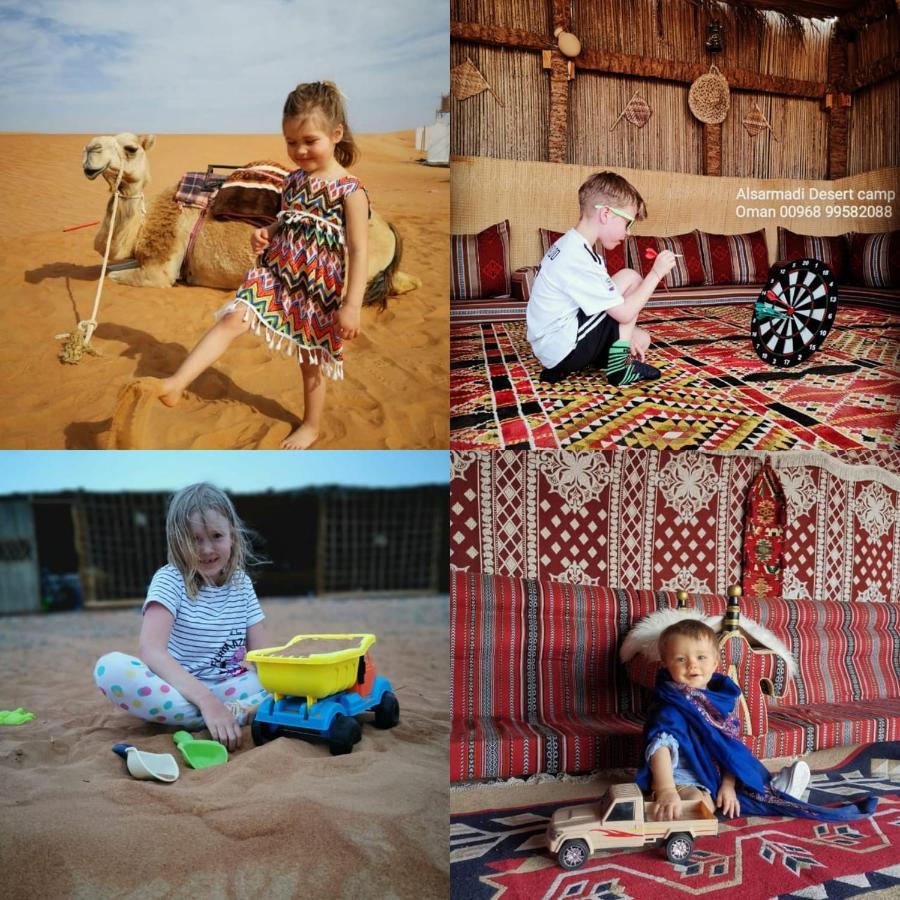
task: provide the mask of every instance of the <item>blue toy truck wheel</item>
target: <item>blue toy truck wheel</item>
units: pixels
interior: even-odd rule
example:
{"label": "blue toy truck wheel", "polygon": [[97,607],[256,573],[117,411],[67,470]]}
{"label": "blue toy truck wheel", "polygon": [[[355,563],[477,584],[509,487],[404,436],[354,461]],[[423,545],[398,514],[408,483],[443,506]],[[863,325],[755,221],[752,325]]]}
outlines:
{"label": "blue toy truck wheel", "polygon": [[328,738],[329,748],[332,755],[339,755],[348,754],[352,751],[353,745],[361,739],[361,728],[355,718],[338,714],[334,719],[328,732]]}
{"label": "blue toy truck wheel", "polygon": [[259,746],[265,743],[273,740],[279,736],[279,730],[278,726],[268,723],[260,721],[255,717],[251,724],[251,735],[255,746]]}
{"label": "blue toy truck wheel", "polygon": [[377,728],[382,729],[392,728],[398,724],[400,715],[399,704],[395,695],[391,691],[386,691],[383,695],[380,702],[374,709],[375,716],[374,723]]}

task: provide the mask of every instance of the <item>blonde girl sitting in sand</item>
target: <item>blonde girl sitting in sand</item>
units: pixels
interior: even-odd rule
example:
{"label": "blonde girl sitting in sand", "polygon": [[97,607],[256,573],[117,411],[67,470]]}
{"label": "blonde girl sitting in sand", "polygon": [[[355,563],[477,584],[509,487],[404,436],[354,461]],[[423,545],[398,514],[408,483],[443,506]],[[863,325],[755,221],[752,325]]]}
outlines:
{"label": "blonde girl sitting in sand", "polygon": [[358,154],[347,120],[340,91],[331,81],[297,85],[284,104],[282,127],[288,155],[299,167],[284,182],[281,211],[275,224],[255,230],[250,238],[253,251],[262,255],[259,266],[250,270],[234,299],[219,312],[217,322],[203,337],[174,374],[164,381],[160,398],[166,405],[175,406],[187,386],[222,355],[233,340],[252,327],[272,346],[298,355],[303,381],[304,411],[302,424],[281,443],[285,449],[306,449],[318,438],[325,398],[325,376],[336,380],[343,376],[343,343],[358,336],[367,275],[368,199],[358,179],[347,170]]}
{"label": "blonde girl sitting in sand", "polygon": [[191,485],[175,494],[170,503],[166,523],[168,563],[154,574],[145,599],[139,642],[139,659],[117,651],[104,655],[95,664],[94,679],[101,692],[116,705],[141,719],[189,729],[207,728],[212,738],[233,749],[241,745],[241,727],[251,719],[253,710],[268,697],[254,672],[242,664],[247,651],[268,646],[262,612],[245,566],[255,559],[244,527],[227,495],[208,483]]}

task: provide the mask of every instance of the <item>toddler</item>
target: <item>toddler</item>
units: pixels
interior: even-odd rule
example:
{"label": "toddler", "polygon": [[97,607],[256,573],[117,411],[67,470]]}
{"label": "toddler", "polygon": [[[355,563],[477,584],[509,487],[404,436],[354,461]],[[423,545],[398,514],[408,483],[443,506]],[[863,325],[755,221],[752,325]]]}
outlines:
{"label": "toddler", "polygon": [[683,801],[702,800],[710,810],[720,807],[724,815],[732,817],[745,813],[760,815],[787,815],[839,822],[871,814],[876,804],[874,797],[836,807],[816,807],[800,800],[810,780],[809,766],[801,759],[772,777],[739,739],[739,726],[735,711],[740,694],[738,684],[716,671],[719,655],[715,632],[699,619],[685,619],[666,628],[659,637],[658,647],[663,666],[658,675],[656,692],[645,726],[645,762],[635,778],[642,790],[653,789],[656,817],[660,820],[678,819]]}

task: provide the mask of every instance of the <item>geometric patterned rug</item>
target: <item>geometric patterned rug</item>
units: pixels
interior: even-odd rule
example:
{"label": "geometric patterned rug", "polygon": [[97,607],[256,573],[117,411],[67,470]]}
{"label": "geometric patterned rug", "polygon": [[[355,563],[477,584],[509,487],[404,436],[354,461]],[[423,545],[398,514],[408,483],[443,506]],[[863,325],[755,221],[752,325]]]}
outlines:
{"label": "geometric patterned rug", "polygon": [[578,373],[553,386],[539,382],[540,364],[531,353],[524,321],[467,323],[451,326],[451,449],[620,448],[751,450],[889,448],[900,442],[900,321],[882,311],[850,306],[841,309],[822,349],[793,369],[777,369],[759,360],[752,347],[748,331],[752,304],[644,310],[640,324],[654,336],[647,361],[663,371],[660,380],[623,389],[610,388],[601,370]]}
{"label": "geometric patterned rug", "polygon": [[687,864],[670,864],[660,848],[620,849],[598,852],[579,869],[566,872],[546,850],[544,831],[555,808],[598,799],[594,797],[526,808],[484,811],[451,816],[451,898],[502,898],[509,900],[532,898],[599,898],[668,900],[696,895],[715,900],[778,898],[852,898],[882,889],[890,897],[900,896],[900,742],[865,746],[834,768],[814,772],[808,798],[811,803],[827,804],[868,793],[880,798],[874,816],[841,824],[777,817],[720,818],[719,836],[699,840]]}

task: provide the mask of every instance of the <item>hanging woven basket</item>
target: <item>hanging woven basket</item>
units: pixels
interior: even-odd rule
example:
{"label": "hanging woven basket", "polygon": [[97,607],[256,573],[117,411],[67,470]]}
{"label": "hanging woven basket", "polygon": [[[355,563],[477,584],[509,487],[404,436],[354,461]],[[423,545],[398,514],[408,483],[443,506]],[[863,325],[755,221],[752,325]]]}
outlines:
{"label": "hanging woven basket", "polygon": [[709,124],[717,124],[723,122],[726,117],[730,107],[730,93],[727,81],[715,65],[711,65],[709,72],[696,79],[691,86],[688,98],[689,106],[694,116],[702,122]]}
{"label": "hanging woven basket", "polygon": [[640,128],[646,125],[652,115],[652,111],[647,101],[640,97],[635,97],[628,105],[624,113],[625,119],[632,124]]}

